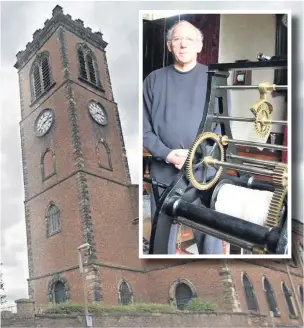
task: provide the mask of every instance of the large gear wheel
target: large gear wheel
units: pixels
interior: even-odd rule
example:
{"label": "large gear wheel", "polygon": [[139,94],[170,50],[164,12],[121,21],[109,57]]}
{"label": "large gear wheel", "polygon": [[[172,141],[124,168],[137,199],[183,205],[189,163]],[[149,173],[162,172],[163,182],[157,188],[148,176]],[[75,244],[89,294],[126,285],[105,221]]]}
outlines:
{"label": "large gear wheel", "polygon": [[273,174],[273,182],[275,186],[275,190],[271,200],[268,212],[266,221],[264,225],[265,226],[270,228],[279,226],[280,213],[283,205],[284,200],[287,194],[287,165],[282,163],[276,165]]}
{"label": "large gear wheel", "polygon": [[267,102],[263,102],[263,103],[259,105],[256,111],[255,115],[255,119],[254,126],[257,134],[263,137],[267,136],[271,129],[271,109],[269,106]]}
{"label": "large gear wheel", "polygon": [[[208,190],[217,182],[221,175],[224,167],[218,167],[215,175],[207,183],[207,168],[210,166],[203,160],[206,158],[211,158],[211,157],[220,161],[224,161],[224,148],[221,142],[221,137],[214,133],[209,132],[205,132],[198,136],[189,150],[188,156],[185,163],[186,173],[187,178],[197,190]],[[200,167],[203,167],[204,171],[203,181],[198,181],[194,175],[194,170]],[[209,151],[208,151],[206,146],[212,147]]]}

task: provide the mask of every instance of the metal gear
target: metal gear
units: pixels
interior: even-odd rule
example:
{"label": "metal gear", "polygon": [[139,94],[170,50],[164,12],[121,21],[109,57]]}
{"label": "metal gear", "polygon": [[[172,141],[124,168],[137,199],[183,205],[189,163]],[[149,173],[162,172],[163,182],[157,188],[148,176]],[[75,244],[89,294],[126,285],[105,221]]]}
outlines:
{"label": "metal gear", "polygon": [[278,163],[275,167],[272,178],[275,185],[278,186],[286,187],[288,182],[287,175],[287,165],[283,163]]}
{"label": "metal gear", "polygon": [[287,194],[287,165],[282,163],[276,164],[273,174],[273,182],[275,186],[275,190],[271,200],[268,212],[266,221],[264,225],[265,226],[270,228],[279,226],[280,213],[283,205],[284,200]]}
{"label": "metal gear", "polygon": [[[205,171],[210,166],[203,160],[208,157],[210,159],[217,145],[218,150],[219,150],[217,159],[220,161],[224,161],[224,150],[223,146],[221,142],[221,136],[210,132],[206,132],[199,135],[194,142],[189,150],[188,156],[185,163],[186,177],[192,184],[196,189],[201,190],[208,190],[217,182],[220,177],[223,170],[223,167],[218,168],[218,170],[214,176],[211,180],[207,182],[205,177],[203,182],[199,182],[195,177],[193,171],[193,165],[197,166],[201,164],[205,166]],[[197,154],[197,148],[201,145],[207,141],[213,141],[212,150],[208,154],[203,151],[198,162],[194,163],[196,152]]]}
{"label": "metal gear", "polygon": [[270,131],[271,127],[271,109],[268,104],[267,102],[263,102],[263,103],[259,105],[256,111],[255,116],[256,119],[254,123],[255,129],[257,134],[263,137],[267,135]]}

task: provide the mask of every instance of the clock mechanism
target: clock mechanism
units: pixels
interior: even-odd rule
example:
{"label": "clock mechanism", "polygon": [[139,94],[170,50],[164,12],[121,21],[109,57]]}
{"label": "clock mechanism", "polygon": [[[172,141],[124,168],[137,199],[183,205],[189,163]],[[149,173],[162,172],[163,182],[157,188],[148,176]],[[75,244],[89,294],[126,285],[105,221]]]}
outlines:
{"label": "clock mechanism", "polygon": [[46,134],[50,129],[54,120],[54,114],[53,110],[49,109],[46,109],[41,112],[36,121],[36,135],[40,137]]}
{"label": "clock mechanism", "polygon": [[88,106],[90,114],[92,117],[98,124],[102,125],[106,125],[108,121],[106,112],[102,105],[93,101],[91,101]]}

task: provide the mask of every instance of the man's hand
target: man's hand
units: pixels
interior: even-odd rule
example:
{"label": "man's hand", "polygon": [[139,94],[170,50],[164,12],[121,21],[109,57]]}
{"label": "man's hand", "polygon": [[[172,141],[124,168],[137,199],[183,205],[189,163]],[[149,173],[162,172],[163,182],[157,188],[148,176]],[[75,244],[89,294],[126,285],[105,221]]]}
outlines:
{"label": "man's hand", "polygon": [[167,160],[168,163],[174,164],[177,169],[181,169],[183,166],[187,157],[188,153],[188,149],[178,149],[171,151],[168,155],[166,160]]}

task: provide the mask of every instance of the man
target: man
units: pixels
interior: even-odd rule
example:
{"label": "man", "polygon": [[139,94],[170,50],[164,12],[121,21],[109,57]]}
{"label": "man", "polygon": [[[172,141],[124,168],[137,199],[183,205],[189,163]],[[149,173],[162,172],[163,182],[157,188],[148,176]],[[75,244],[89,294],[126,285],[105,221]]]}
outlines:
{"label": "man", "polygon": [[[202,118],[207,88],[207,66],[199,64],[197,60],[197,54],[201,52],[203,45],[203,35],[199,30],[187,21],[181,21],[173,26],[167,33],[167,49],[172,53],[174,61],[173,65],[159,69],[153,72],[145,79],[143,87],[143,147],[152,154],[152,160],[150,174],[155,180],[169,185],[183,165],[187,157],[188,150],[195,138]],[[194,234],[198,248],[200,254],[222,254],[222,245],[220,240],[195,231]],[[176,225],[171,229],[168,253],[175,254],[176,248]],[[151,215],[153,219],[156,208],[155,202],[152,196],[151,205]]]}

